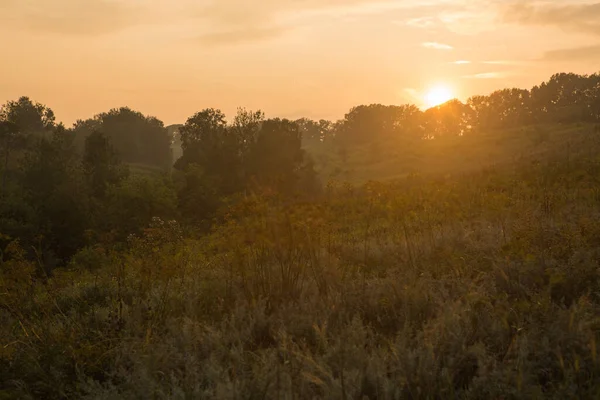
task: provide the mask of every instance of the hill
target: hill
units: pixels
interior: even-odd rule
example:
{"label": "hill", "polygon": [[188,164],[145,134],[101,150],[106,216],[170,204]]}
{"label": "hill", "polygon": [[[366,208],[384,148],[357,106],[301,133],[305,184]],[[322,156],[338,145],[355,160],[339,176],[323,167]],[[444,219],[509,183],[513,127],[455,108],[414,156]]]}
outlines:
{"label": "hill", "polygon": [[174,174],[157,173],[172,166],[173,133],[181,126],[166,127],[159,120],[123,106],[76,123],[71,130],[55,122],[53,110],[24,97],[0,107],[0,147],[3,157],[0,204],[0,398],[21,399],[107,398],[440,399],[600,398],[600,318],[600,75],[558,74],[531,90],[504,89],[460,103],[457,99],[423,111],[412,105],[362,105],[352,108],[339,122],[266,118],[262,112],[240,109],[230,122],[219,109],[202,109],[186,120],[184,146]]}
{"label": "hill", "polygon": [[[598,355],[600,300],[599,248],[600,224],[600,136],[587,126],[556,127],[531,138],[518,129],[501,140],[494,136],[467,139],[469,144],[460,155],[451,141],[423,146],[423,174],[397,178],[393,183],[370,183],[362,188],[331,184],[321,200],[303,203],[283,202],[276,197],[251,196],[230,210],[225,222],[208,235],[195,239],[183,236],[177,223],[157,220],[122,253],[108,252],[100,248],[86,250],[74,258],[69,269],[55,273],[44,286],[31,286],[35,266],[19,257],[3,265],[4,345],[0,373],[6,383],[3,396],[24,398],[30,393],[48,398],[74,395],[95,398],[179,397],[352,398],[597,398],[600,385]],[[366,171],[390,171],[395,164],[371,164]],[[453,160],[464,160],[452,170],[445,169]],[[361,153],[351,154],[358,166]]]}

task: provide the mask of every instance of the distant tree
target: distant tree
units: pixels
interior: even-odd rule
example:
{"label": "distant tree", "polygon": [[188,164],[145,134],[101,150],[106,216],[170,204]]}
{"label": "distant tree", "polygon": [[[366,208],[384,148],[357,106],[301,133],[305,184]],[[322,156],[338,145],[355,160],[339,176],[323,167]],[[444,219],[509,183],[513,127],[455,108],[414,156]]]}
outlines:
{"label": "distant tree", "polygon": [[256,111],[249,111],[243,108],[239,108],[230,128],[231,132],[240,144],[240,152],[244,160],[245,160],[249,152],[258,139],[265,117],[264,113],[260,110]]}
{"label": "distant tree", "polygon": [[195,225],[203,225],[207,227],[210,225],[210,219],[220,207],[223,200],[223,196],[219,191],[217,178],[212,175],[207,175],[200,165],[193,163],[187,166],[181,173],[181,179],[182,183],[177,194],[178,208],[180,213],[184,218],[188,222]]}
{"label": "distant tree", "polygon": [[588,77],[588,82],[587,86],[585,90],[585,96],[587,100],[587,106],[589,114],[590,120],[597,123],[600,122],[600,73],[596,73]]}
{"label": "distant tree", "polygon": [[1,195],[4,196],[6,189],[6,181],[8,173],[10,157],[12,150],[14,147],[18,138],[18,126],[10,121],[0,121],[0,140],[2,144],[2,149],[4,154],[2,156],[2,174],[1,181],[0,185]]}
{"label": "distant tree", "polygon": [[92,195],[98,198],[104,198],[108,187],[121,181],[127,174],[127,170],[121,165],[120,160],[109,139],[105,134],[95,131],[86,138],[84,152],[82,161],[83,165],[83,169],[89,185]]}
{"label": "distant tree", "polygon": [[0,121],[6,121],[15,125],[19,133],[24,135],[29,134],[39,134],[52,131],[55,126],[55,116],[53,111],[44,105],[39,103],[35,103],[25,96],[24,96],[15,101],[10,101],[0,107]]}
{"label": "distant tree", "polygon": [[297,124],[292,121],[284,119],[270,119],[263,122],[257,138],[250,151],[247,164],[245,166],[247,173],[253,184],[264,187],[269,187],[288,194],[293,191],[300,177],[299,171],[304,161],[304,152],[301,146],[302,137]]}
{"label": "distant tree", "polygon": [[243,182],[242,159],[241,155],[242,147],[240,133],[228,127],[224,115],[220,110],[212,109],[205,109],[195,114],[187,120],[185,124],[180,130],[183,151],[183,155],[175,164],[175,168],[183,172],[184,183],[179,193],[180,201],[180,208],[183,214],[196,220],[201,220],[209,217],[218,207],[222,198],[229,196],[242,190]]}
{"label": "distant tree", "polygon": [[306,118],[302,118],[294,121],[298,126],[302,136],[302,140],[305,145],[317,144],[322,143],[331,139],[334,125],[331,121],[323,119],[316,121]]}
{"label": "distant tree", "polygon": [[96,131],[103,133],[109,139],[123,162],[145,164],[167,169],[171,167],[172,163],[171,145],[172,139],[162,122],[155,117],[147,116],[126,107],[113,109],[108,112],[99,114],[92,119],[77,121],[73,127],[78,145],[83,149],[86,137]]}
{"label": "distant tree", "polygon": [[584,75],[579,75],[571,73],[560,73],[552,76],[549,80],[532,89],[532,102],[534,106],[536,120],[539,122],[558,122],[565,123],[579,121],[594,120],[594,113],[592,109],[594,91],[590,90],[594,85],[594,76],[589,77]]}
{"label": "distant tree", "polygon": [[6,182],[11,170],[15,169],[27,146],[31,145],[33,139],[51,135],[56,128],[55,119],[55,115],[51,109],[42,104],[33,102],[29,98],[24,96],[15,101],[9,101],[0,107],[0,146],[2,150],[2,174],[1,191],[5,192]]}
{"label": "distant tree", "polygon": [[227,130],[227,125],[224,114],[220,110],[212,109],[206,109],[197,113],[188,119],[184,125],[179,130],[183,151],[183,155],[176,163],[176,169],[185,170],[188,165],[194,163],[202,165],[210,164],[211,155],[217,156],[225,141],[225,137]]}
{"label": "distant tree", "polygon": [[21,177],[20,181],[24,190],[23,201],[29,204],[34,214],[30,216],[34,221],[35,231],[28,234],[29,245],[37,248],[39,245],[46,256],[55,257],[61,262],[67,261],[84,243],[84,233],[89,225],[89,218],[90,214],[87,188],[81,171],[79,159],[74,149],[72,137],[62,129],[58,129],[50,138],[41,138],[29,149],[24,157],[20,173]]}
{"label": "distant tree", "polygon": [[139,234],[143,228],[148,226],[154,217],[159,217],[163,219],[174,219],[177,215],[177,196],[170,180],[162,176],[148,176],[132,175],[108,187],[104,207],[102,228],[106,231],[112,232],[117,240],[125,240],[129,234]]}
{"label": "distant tree", "polygon": [[495,129],[516,127],[533,122],[531,95],[527,89],[508,89],[498,90],[487,96],[474,96],[469,99],[467,104],[469,105],[472,111],[472,124],[475,128],[486,129]]}
{"label": "distant tree", "polygon": [[325,119],[320,119],[318,122],[319,132],[320,136],[319,137],[321,142],[325,142],[331,140],[334,125],[333,122]]}
{"label": "distant tree", "polygon": [[313,142],[320,142],[322,138],[321,137],[321,130],[318,122],[308,118],[301,118],[294,121],[298,126],[300,132],[302,136],[302,141]]}
{"label": "distant tree", "polygon": [[221,206],[222,201],[246,190],[262,190],[267,188],[285,194],[297,192],[301,186],[314,188],[316,180],[312,163],[307,158],[301,146],[302,136],[297,123],[284,119],[273,119],[265,120],[262,112],[239,109],[231,125],[227,124],[224,115],[219,110],[207,109],[193,115],[180,130],[183,150],[183,155],[176,164],[176,168],[182,172],[180,175],[182,183],[179,192],[179,206],[182,213],[196,221],[205,221]]}
{"label": "distant tree", "polygon": [[337,125],[336,132],[336,140],[345,142],[349,144],[361,144],[377,140],[399,139],[420,137],[423,133],[420,131],[421,119],[421,112],[415,105],[391,106],[386,106],[378,104],[374,104],[367,106],[360,106],[352,108],[345,116],[341,123]]}
{"label": "distant tree", "polygon": [[469,132],[471,128],[471,108],[467,105],[455,99],[429,109],[425,112],[423,117],[426,137],[431,138],[436,138],[454,136],[461,136]]}

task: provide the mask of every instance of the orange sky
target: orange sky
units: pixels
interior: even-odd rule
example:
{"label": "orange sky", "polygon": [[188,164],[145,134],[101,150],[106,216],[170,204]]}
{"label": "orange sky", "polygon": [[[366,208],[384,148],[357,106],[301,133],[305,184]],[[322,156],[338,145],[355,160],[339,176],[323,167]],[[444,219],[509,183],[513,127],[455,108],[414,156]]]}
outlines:
{"label": "orange sky", "polygon": [[160,118],[167,124],[184,122],[186,118],[205,107],[221,108],[230,117],[238,106],[265,111],[268,116],[327,118],[338,119],[354,105],[373,103],[393,104],[412,103],[422,106],[427,88],[440,84],[450,86],[459,99],[505,87],[531,87],[557,72],[593,73],[600,70],[600,1],[563,0],[547,1],[454,0],[107,0],[0,0],[0,103],[26,95],[53,108],[58,119],[69,125],[75,120],[124,105]]}

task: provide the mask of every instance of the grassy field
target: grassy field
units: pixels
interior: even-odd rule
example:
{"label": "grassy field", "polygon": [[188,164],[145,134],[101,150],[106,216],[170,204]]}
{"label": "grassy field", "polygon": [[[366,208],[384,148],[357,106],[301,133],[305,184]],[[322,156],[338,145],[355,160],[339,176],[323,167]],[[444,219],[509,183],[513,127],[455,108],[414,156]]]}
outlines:
{"label": "grassy field", "polygon": [[1,276],[0,349],[0,398],[179,399],[187,398],[268,399],[320,398],[325,399],[565,399],[600,398],[600,362],[597,349],[600,336],[600,138],[590,126],[541,127],[424,143],[411,159],[386,146],[375,158],[365,150],[349,152],[345,166],[331,153],[312,151],[324,177],[339,167],[353,183],[379,178],[392,181],[358,186],[330,183],[321,199],[299,203],[272,197],[250,197],[229,211],[226,220],[207,237],[189,238],[175,222],[156,220],[143,236],[131,238],[126,250],[91,247],[78,254],[67,269],[58,270],[45,286],[34,282],[35,265],[20,258],[17,244],[8,250],[18,255],[5,265]]}

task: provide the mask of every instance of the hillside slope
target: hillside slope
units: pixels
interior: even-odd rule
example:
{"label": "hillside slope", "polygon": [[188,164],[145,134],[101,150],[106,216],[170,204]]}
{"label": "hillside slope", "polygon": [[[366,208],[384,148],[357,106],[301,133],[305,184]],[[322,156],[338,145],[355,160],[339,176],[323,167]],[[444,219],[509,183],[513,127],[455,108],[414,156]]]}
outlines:
{"label": "hillside slope", "polygon": [[474,133],[461,137],[454,137],[420,141],[407,148],[394,141],[371,143],[363,147],[352,147],[342,148],[333,141],[324,143],[316,142],[305,143],[304,148],[314,160],[321,179],[325,181],[332,179],[359,184],[372,180],[386,181],[404,177],[412,173],[427,174],[448,174],[472,172],[491,166],[507,166],[521,163],[540,162],[558,152],[569,152],[575,155],[584,152],[595,151],[596,147],[589,148],[588,135],[600,135],[596,124],[573,124],[555,125],[522,127],[517,129]]}

